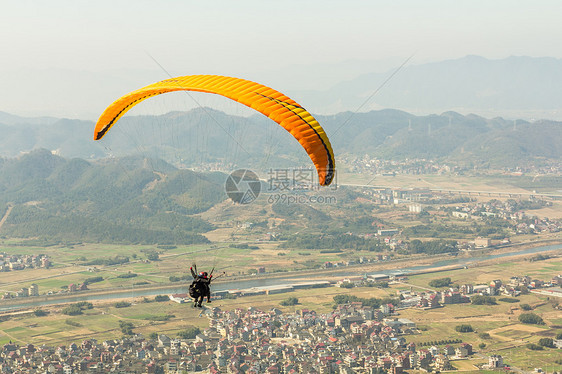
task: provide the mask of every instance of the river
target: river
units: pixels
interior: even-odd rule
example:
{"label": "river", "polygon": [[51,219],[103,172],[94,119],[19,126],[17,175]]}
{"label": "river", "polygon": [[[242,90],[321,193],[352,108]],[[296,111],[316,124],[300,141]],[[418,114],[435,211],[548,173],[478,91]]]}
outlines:
{"label": "river", "polygon": [[[11,300],[8,305],[0,301],[0,312],[28,308],[33,308],[46,305],[66,303],[71,302],[140,297],[159,295],[167,295],[179,293],[187,293],[187,284],[183,283],[176,286],[156,289],[148,289],[141,286],[136,289],[133,287],[127,290],[98,294],[75,294],[66,296],[40,297],[44,300],[32,301],[28,297],[24,303],[15,303]],[[372,274],[383,274],[390,275],[399,273],[406,274],[451,265],[467,266],[482,261],[513,256],[546,252],[554,250],[562,250],[562,244],[553,245],[530,248],[519,251],[490,255],[485,255],[473,257],[452,257],[445,260],[440,260],[427,265],[382,270]],[[247,280],[235,280],[227,282],[216,283],[213,287],[214,291],[246,289],[257,287],[263,287],[323,280],[322,277],[318,277],[303,279],[294,274],[283,277],[270,278],[252,277]],[[358,276],[349,267],[339,272],[332,272],[325,278]]]}

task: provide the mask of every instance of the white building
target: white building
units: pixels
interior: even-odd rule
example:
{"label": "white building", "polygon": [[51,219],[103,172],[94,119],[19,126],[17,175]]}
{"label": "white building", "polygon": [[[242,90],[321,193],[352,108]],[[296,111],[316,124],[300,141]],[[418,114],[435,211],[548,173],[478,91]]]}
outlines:
{"label": "white building", "polygon": [[492,368],[502,368],[504,367],[502,355],[491,355],[489,358],[489,367]]}
{"label": "white building", "polygon": [[29,288],[29,295],[32,296],[39,296],[38,285],[36,284],[32,284]]}

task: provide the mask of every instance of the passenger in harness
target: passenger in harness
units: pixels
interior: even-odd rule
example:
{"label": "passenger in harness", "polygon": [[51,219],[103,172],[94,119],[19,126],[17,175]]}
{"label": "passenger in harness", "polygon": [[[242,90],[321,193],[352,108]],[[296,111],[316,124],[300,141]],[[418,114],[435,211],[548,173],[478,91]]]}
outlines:
{"label": "passenger in harness", "polygon": [[189,288],[189,294],[195,301],[194,306],[202,307],[203,298],[207,297],[207,303],[211,303],[210,296],[210,285],[212,278],[212,274],[210,275],[206,272],[200,272],[198,275],[196,265],[192,265],[194,266],[190,267],[191,274],[194,279]]}

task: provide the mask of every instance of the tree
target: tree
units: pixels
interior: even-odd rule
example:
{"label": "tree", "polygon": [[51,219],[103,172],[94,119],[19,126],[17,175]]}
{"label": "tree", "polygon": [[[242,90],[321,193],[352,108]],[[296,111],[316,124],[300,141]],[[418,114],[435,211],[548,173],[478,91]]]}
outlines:
{"label": "tree", "polygon": [[48,314],[47,312],[41,309],[37,309],[33,311],[34,315],[38,317],[45,316]]}
{"label": "tree", "polygon": [[297,305],[298,303],[298,298],[294,297],[290,297],[290,298],[284,300],[280,302],[280,305],[285,306],[290,306]]}
{"label": "tree", "polygon": [[348,303],[355,302],[361,302],[365,306],[370,306],[374,308],[379,308],[383,304],[391,304],[396,305],[398,304],[397,300],[389,297],[382,299],[374,298],[376,297],[370,298],[360,298],[354,295],[340,294],[333,297],[334,303],[335,301],[335,306]]}
{"label": "tree", "polygon": [[82,301],[75,304],[82,309],[93,309],[93,304],[90,302]]}
{"label": "tree", "polygon": [[528,304],[520,304],[520,308],[523,310],[528,311],[532,310],[532,307]]}
{"label": "tree", "polygon": [[505,297],[497,299],[502,302],[513,303],[519,302],[519,299],[515,298],[508,297]]}
{"label": "tree", "polygon": [[83,314],[83,312],[81,308],[78,305],[74,304],[73,304],[66,307],[62,310],[62,313],[67,315],[71,315],[71,316]]}
{"label": "tree", "polygon": [[351,282],[344,282],[340,284],[340,288],[350,289],[354,287],[354,284]]}
{"label": "tree", "polygon": [[545,347],[551,348],[555,348],[554,342],[552,338],[541,338],[538,343],[540,346]]}
{"label": "tree", "polygon": [[159,254],[156,252],[149,252],[151,253],[147,253],[147,259],[151,261],[159,261]]}
{"label": "tree", "polygon": [[130,273],[121,274],[116,277],[119,278],[131,278],[139,276],[135,273],[128,272]]}
{"label": "tree", "polygon": [[497,304],[494,297],[483,295],[475,295],[471,297],[471,303],[474,305],[495,305]]}
{"label": "tree", "polygon": [[461,332],[465,333],[468,332],[472,332],[474,331],[471,325],[467,324],[463,324],[461,325],[457,325],[455,328],[455,329],[457,332]]}
{"label": "tree", "polygon": [[532,350],[542,350],[545,349],[541,346],[533,343],[529,343],[525,346],[529,349]]}
{"label": "tree", "polygon": [[86,279],[83,283],[86,285],[88,285],[92,283],[100,282],[104,280],[102,276],[98,276],[94,277],[91,277]]}
{"label": "tree", "polygon": [[374,283],[374,286],[380,288],[388,288],[389,286],[388,282],[384,281],[380,281],[382,282],[378,282]]}
{"label": "tree", "polygon": [[123,308],[131,306],[131,303],[124,301],[118,301],[120,302],[116,302],[114,306],[117,308]]}
{"label": "tree", "polygon": [[195,339],[195,337],[201,333],[200,329],[196,327],[191,327],[187,329],[179,332],[177,335],[179,338],[186,339]]}
{"label": "tree", "polygon": [[157,302],[160,302],[169,301],[169,296],[165,295],[157,295],[154,300]]}
{"label": "tree", "polygon": [[72,315],[78,315],[83,314],[83,310],[86,309],[91,309],[93,308],[93,304],[89,302],[83,301],[73,304],[72,304],[64,308],[62,311],[63,314]]}
{"label": "tree", "polygon": [[132,335],[134,334],[132,330],[134,327],[134,326],[131,322],[127,322],[119,320],[119,325],[123,334],[128,335]]}
{"label": "tree", "polygon": [[541,317],[533,313],[524,313],[519,316],[519,321],[526,324],[531,324],[544,325],[545,323]]}
{"label": "tree", "polygon": [[[439,253],[453,253],[458,252],[457,242],[453,240],[436,240],[423,242],[417,239],[413,239],[409,244],[409,248],[412,253],[441,254]],[[404,229],[404,233],[408,234],[430,236],[434,237],[441,235],[434,228],[434,226],[429,226],[419,225],[417,226],[411,227]],[[440,231],[450,231],[450,228],[445,228],[439,227]]]}
{"label": "tree", "polygon": [[446,278],[435,279],[429,282],[429,286],[436,288],[441,288],[449,286],[452,282],[451,283],[451,278],[448,277]]}

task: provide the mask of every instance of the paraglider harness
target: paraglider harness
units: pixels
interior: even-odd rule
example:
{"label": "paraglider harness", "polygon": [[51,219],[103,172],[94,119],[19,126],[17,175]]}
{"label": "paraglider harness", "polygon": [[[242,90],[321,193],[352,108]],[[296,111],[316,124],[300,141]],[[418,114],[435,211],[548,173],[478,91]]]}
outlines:
{"label": "paraglider harness", "polygon": [[189,296],[194,299],[196,299],[200,297],[201,296],[201,292],[200,288],[195,280],[189,285]]}

